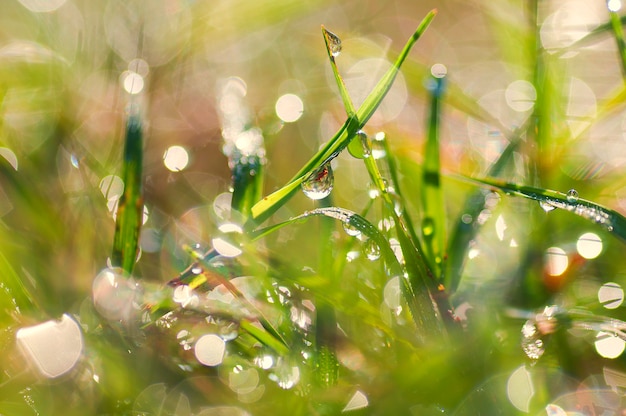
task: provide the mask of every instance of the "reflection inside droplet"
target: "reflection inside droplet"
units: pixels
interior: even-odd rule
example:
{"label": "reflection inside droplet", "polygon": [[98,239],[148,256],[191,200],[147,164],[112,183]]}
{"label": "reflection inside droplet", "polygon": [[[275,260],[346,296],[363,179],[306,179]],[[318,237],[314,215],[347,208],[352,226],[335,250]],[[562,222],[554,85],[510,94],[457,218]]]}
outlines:
{"label": "reflection inside droplet", "polygon": [[16,333],[16,339],[27,360],[35,366],[45,377],[56,378],[70,371],[77,363],[82,353],[83,347],[83,337],[79,324],[68,315],[64,314],[59,321],[52,320],[33,326],[21,328]]}
{"label": "reflection inside droplet", "polygon": [[578,200],[579,195],[577,190],[573,189],[571,189],[567,192],[566,197],[567,201],[571,203],[576,203]]}
{"label": "reflection inside droplet", "polygon": [[340,38],[335,34],[331,32],[324,28],[323,29],[323,33],[330,52],[333,57],[339,56],[342,50],[342,43]]}
{"label": "reflection inside droplet", "polygon": [[334,185],[334,175],[330,163],[327,163],[319,169],[311,174],[307,179],[302,182],[301,187],[304,194],[309,198],[313,200],[317,200],[325,198],[331,193]]}
{"label": "reflection inside droplet", "polygon": [[374,261],[380,258],[381,253],[380,248],[376,242],[374,240],[370,239],[365,243],[364,250],[366,256],[369,260]]}

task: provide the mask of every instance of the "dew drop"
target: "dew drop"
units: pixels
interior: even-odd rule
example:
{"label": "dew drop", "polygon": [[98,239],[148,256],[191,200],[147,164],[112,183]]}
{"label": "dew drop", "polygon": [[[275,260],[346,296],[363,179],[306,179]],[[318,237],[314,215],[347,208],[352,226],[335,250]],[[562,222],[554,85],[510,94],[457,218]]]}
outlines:
{"label": "dew drop", "polygon": [[104,268],[95,278],[92,285],[92,295],[94,306],[99,313],[106,318],[113,321],[125,321],[132,317],[138,293],[138,287],[132,278],[127,278],[120,269],[112,268]]}
{"label": "dew drop", "polygon": [[372,155],[374,159],[383,159],[386,155],[385,144],[386,136],[384,132],[377,132],[373,137],[371,141]]}
{"label": "dew drop", "polygon": [[427,217],[423,219],[422,224],[422,232],[424,237],[430,237],[434,234],[435,228],[434,222],[432,218],[428,217]]}
{"label": "dew drop", "polygon": [[379,259],[381,254],[380,249],[378,245],[375,241],[370,239],[366,243],[364,248],[365,254],[368,259],[372,261]]}
{"label": "dew drop", "polygon": [[339,56],[342,50],[342,44],[341,40],[338,36],[324,28],[323,29],[323,33],[325,37],[327,44],[329,50],[332,56],[335,57]]}
{"label": "dew drop", "polygon": [[521,331],[522,333],[522,338],[521,345],[524,352],[530,359],[534,360],[538,360],[545,352],[544,345],[539,332],[534,321],[535,320],[528,320],[523,326]]}
{"label": "dew drop", "polygon": [[348,145],[348,152],[354,157],[358,159],[363,159],[371,156],[372,152],[371,143],[369,138],[366,133],[361,130],[359,130],[355,136]]}
{"label": "dew drop", "polygon": [[579,192],[574,189],[571,189],[567,192],[566,197],[567,201],[570,203],[576,203],[578,200],[579,194],[577,193]]}
{"label": "dew drop", "polygon": [[344,230],[349,236],[356,237],[360,235],[361,233],[362,232],[348,222],[342,222],[342,225]]}
{"label": "dew drop", "polygon": [[550,203],[542,200],[543,201],[539,201],[539,204],[540,206],[546,213],[554,210],[556,207]]}
{"label": "dew drop", "polygon": [[330,163],[327,163],[319,169],[311,174],[301,185],[303,193],[309,198],[313,200],[317,200],[325,198],[330,195],[334,184],[334,175]]}

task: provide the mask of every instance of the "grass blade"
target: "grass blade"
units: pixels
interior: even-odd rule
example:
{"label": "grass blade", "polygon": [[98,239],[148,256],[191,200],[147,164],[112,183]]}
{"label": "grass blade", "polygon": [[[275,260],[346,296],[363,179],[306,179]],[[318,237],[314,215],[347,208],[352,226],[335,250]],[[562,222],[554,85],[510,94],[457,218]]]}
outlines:
{"label": "grass blade", "polygon": [[428,131],[424,154],[423,180],[421,190],[421,200],[423,212],[422,225],[422,235],[424,240],[425,254],[437,277],[441,276],[442,269],[441,265],[444,249],[445,227],[445,210],[440,174],[440,150],[439,135],[440,101],[444,86],[444,77],[433,77],[431,89],[431,102],[428,123]]}
{"label": "grass blade", "polygon": [[133,270],[137,256],[139,245],[139,235],[143,217],[142,172],[142,124],[139,114],[130,114],[127,122],[122,179],[125,187],[117,207],[116,222],[112,256],[112,265],[121,267],[126,273],[131,274]]}
{"label": "grass blade", "polygon": [[577,193],[572,190],[565,194],[557,191],[533,187],[514,184],[487,178],[477,179],[468,178],[469,181],[494,188],[509,194],[520,196],[537,201],[542,204],[542,207],[552,208],[557,208],[571,212],[588,220],[600,226],[606,230],[612,233],[626,243],[626,218],[617,212],[588,200],[578,198]]}
{"label": "grass blade", "polygon": [[609,10],[610,20],[611,25],[613,32],[617,45],[619,55],[622,67],[622,73],[623,77],[626,77],[626,44],[624,40],[624,33],[621,20],[619,14],[613,10]]}
{"label": "grass blade", "polygon": [[300,185],[312,171],[319,169],[322,165],[338,155],[348,144],[350,139],[363,127],[376,110],[391,87],[402,64],[413,46],[430,24],[436,14],[436,10],[432,10],[422,21],[413,35],[407,42],[394,64],[381,79],[364,101],[357,111],[355,117],[349,117],[339,130],[322,149],[311,158],[303,167],[284,187],[264,198],[254,205],[251,210],[253,224],[247,226],[248,229],[255,225],[261,224],[293,196]]}

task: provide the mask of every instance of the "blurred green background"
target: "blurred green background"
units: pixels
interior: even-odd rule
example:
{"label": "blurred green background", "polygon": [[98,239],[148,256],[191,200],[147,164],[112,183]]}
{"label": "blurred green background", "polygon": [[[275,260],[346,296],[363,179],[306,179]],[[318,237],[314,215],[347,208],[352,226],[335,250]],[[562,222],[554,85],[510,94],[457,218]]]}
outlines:
{"label": "blurred green background", "polygon": [[[380,270],[362,259],[345,267],[344,279],[331,289],[287,279],[295,287],[325,294],[336,305],[342,338],[339,387],[318,393],[304,384],[286,389],[262,371],[251,391],[237,391],[225,369],[202,368],[180,349],[179,339],[148,330],[129,336],[122,327],[103,325],[91,305],[92,281],[110,257],[115,225],[116,184],[122,168],[125,124],[129,103],[137,103],[144,118],[144,201],[147,210],[135,274],[149,292],[169,291],[164,285],[190,263],[180,246],[210,240],[221,220],[213,202],[232,185],[228,160],[222,151],[224,119],[230,108],[225,86],[239,90],[241,100],[237,105],[246,125],[260,128],[265,141],[265,195],[283,185],[345,121],[345,114],[328,61],[321,30],[321,24],[342,38],[343,51],[336,61],[356,106],[360,105],[428,11],[437,7],[438,15],[409,56],[388,96],[364,130],[370,135],[383,131],[398,163],[407,209],[420,219],[419,188],[428,111],[431,66],[442,63],[447,73],[440,124],[441,164],[448,224],[461,217],[464,201],[476,188],[458,176],[483,177],[511,141],[520,141],[502,176],[507,181],[566,192],[575,188],[580,196],[621,212],[626,211],[626,134],[624,72],[616,38],[609,26],[587,35],[610,21],[609,8],[619,11],[618,2],[598,0],[524,1],[428,1],[148,0],[142,1],[4,0],[0,6],[0,352],[0,414],[329,414],[342,409],[357,392],[370,398],[366,406],[355,407],[354,414],[475,415],[541,414],[556,415],[574,401],[584,415],[619,415],[626,378],[625,359],[601,357],[593,344],[600,324],[621,328],[623,309],[604,309],[597,291],[606,283],[624,284],[624,244],[605,229],[566,212],[545,213],[537,203],[484,191],[493,203],[479,217],[480,232],[470,243],[461,285],[451,299],[464,328],[443,346],[422,348],[414,344],[413,328],[383,302],[383,287],[373,278]],[[74,316],[85,332],[86,345],[79,369],[52,381],[38,376],[15,345],[15,332],[66,314]],[[279,232],[261,246],[277,260],[262,270],[280,282],[282,272],[303,275],[317,267],[320,241],[315,223]],[[557,331],[541,359],[532,367],[520,345],[522,323],[554,303],[567,311],[594,312],[593,325],[578,315],[578,331]],[[369,175],[361,162],[344,153],[335,160],[334,204],[359,213],[368,202]],[[304,195],[297,195],[271,220],[276,223],[315,207]],[[592,231],[601,244],[601,255],[587,259],[576,247],[581,234]],[[568,259],[563,272],[552,273],[551,247]],[[167,167],[167,152],[175,152],[181,146],[184,164]],[[143,401],[167,403],[151,413]],[[332,242],[343,248],[344,240],[335,229]],[[278,105],[289,94],[286,108]],[[179,407],[180,396],[190,405]]]}

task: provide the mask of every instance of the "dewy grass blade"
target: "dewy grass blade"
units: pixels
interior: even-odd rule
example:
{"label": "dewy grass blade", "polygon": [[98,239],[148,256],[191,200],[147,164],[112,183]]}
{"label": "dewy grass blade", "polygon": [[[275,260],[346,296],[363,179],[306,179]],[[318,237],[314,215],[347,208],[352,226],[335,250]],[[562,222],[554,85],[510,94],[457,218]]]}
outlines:
{"label": "dewy grass blade", "polygon": [[470,178],[465,178],[471,182],[491,187],[506,193],[520,196],[537,201],[541,204],[544,209],[557,208],[571,212],[584,218],[600,226],[606,230],[614,234],[624,242],[626,242],[626,218],[615,211],[590,201],[579,198],[577,192],[571,190],[567,194],[551,190],[508,183],[491,179],[484,178],[480,179]]}
{"label": "dewy grass blade", "polygon": [[441,265],[444,248],[445,224],[445,211],[443,193],[441,188],[440,165],[439,123],[440,115],[440,101],[444,86],[444,77],[432,77],[431,82],[431,100],[427,138],[425,145],[423,175],[421,190],[421,199],[423,214],[421,230],[425,248],[425,254],[437,278],[441,277],[442,269]]}
{"label": "dewy grass blade", "polygon": [[322,30],[331,66],[344,106],[347,112],[348,118],[352,117],[356,114],[356,110],[350,98],[344,82],[339,72],[335,61],[335,57],[338,56],[341,50],[341,40],[333,33],[329,31],[322,25]]}
{"label": "dewy grass blade", "polygon": [[349,117],[339,130],[322,149],[311,158],[305,165],[284,187],[262,199],[252,207],[252,223],[245,228],[251,228],[262,223],[284,204],[298,189],[300,185],[312,171],[319,169],[322,165],[338,155],[347,145],[349,141],[365,124],[374,113],[391,87],[400,68],[412,47],[425,31],[435,16],[437,11],[432,9],[422,21],[413,35],[407,42],[394,64],[384,75],[356,112],[356,117]]}
{"label": "dewy grass blade", "polygon": [[127,121],[126,136],[122,177],[124,184],[124,191],[119,200],[116,217],[116,224],[112,256],[112,265],[121,267],[126,273],[131,274],[133,270],[137,256],[139,244],[139,236],[143,218],[142,171],[142,162],[143,146],[141,117],[136,113],[131,113]]}

